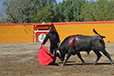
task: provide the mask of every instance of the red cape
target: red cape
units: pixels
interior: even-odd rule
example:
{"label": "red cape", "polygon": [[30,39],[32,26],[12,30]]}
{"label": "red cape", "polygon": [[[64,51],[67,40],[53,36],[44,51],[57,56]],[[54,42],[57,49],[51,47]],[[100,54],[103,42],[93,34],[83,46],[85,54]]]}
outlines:
{"label": "red cape", "polygon": [[55,59],[57,58],[55,57],[48,51],[46,47],[42,44],[40,50],[39,48],[38,58],[37,58],[40,64],[43,65],[47,65]]}

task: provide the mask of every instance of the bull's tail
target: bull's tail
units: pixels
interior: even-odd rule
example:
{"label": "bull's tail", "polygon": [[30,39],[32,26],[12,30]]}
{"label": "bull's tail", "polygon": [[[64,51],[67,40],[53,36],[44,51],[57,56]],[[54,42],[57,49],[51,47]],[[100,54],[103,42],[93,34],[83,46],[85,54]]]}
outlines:
{"label": "bull's tail", "polygon": [[98,32],[97,33],[95,29],[93,29],[93,32],[98,35],[102,38],[107,38],[105,36],[101,36]]}

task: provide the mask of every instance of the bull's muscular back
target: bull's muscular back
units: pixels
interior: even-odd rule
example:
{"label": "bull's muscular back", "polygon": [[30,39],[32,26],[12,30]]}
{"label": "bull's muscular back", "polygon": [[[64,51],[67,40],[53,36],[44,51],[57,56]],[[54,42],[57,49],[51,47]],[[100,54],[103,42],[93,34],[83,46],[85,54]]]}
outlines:
{"label": "bull's muscular back", "polygon": [[75,46],[76,50],[84,51],[85,49],[85,51],[88,50],[95,50],[99,49],[98,46],[100,46],[104,48],[105,46],[104,42],[102,38],[98,36],[88,36],[84,35],[80,35],[78,36],[79,40],[78,38],[79,42],[78,40],[79,44],[77,45],[76,43]]}

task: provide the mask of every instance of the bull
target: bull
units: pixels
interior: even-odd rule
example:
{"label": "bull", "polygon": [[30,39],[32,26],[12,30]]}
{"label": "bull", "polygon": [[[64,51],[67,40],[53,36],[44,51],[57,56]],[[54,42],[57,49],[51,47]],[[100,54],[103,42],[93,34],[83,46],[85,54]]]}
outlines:
{"label": "bull", "polygon": [[[99,34],[99,33],[94,30],[96,29],[93,29],[93,32],[99,36],[93,36],[79,35],[73,35],[66,38],[65,38],[59,47],[56,51],[58,55],[58,56],[62,62],[63,61],[64,61],[63,64],[64,67],[66,63],[70,56],[73,55],[77,54],[77,55],[80,59],[82,62],[82,64],[85,64],[85,62],[82,58],[80,52],[82,51],[86,51],[89,55],[89,53],[92,49],[93,51],[97,56],[97,58],[93,64],[97,64],[98,60],[101,58],[102,54],[99,52],[102,52],[110,61],[112,65],[114,65],[112,60],[109,54],[105,49],[105,43],[103,39],[104,38],[106,37]],[[65,62],[64,59],[66,54],[67,54]]]}

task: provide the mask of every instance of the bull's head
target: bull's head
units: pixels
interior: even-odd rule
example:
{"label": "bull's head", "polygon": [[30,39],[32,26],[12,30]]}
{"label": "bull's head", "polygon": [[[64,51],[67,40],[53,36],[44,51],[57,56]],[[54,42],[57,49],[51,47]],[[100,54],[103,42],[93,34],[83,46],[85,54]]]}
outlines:
{"label": "bull's head", "polygon": [[61,61],[64,61],[65,54],[60,51],[62,50],[58,49],[57,48],[56,53],[57,55]]}

